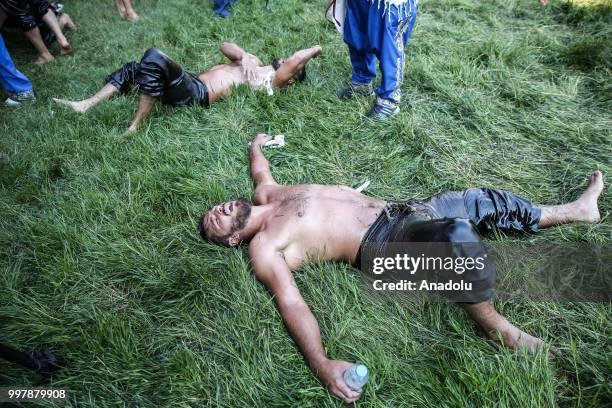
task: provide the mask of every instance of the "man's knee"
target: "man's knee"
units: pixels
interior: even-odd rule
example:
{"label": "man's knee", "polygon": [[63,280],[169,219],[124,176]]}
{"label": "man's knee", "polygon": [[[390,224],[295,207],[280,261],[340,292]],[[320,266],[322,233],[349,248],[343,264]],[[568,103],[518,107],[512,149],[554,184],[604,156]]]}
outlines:
{"label": "man's knee", "polygon": [[474,225],[468,219],[460,218],[441,218],[427,221],[413,223],[405,232],[401,237],[403,242],[420,242],[463,243],[477,243],[481,242],[480,237]]}
{"label": "man's knee", "polygon": [[172,82],[172,70],[167,56],[160,50],[156,48],[149,48],[144,54],[140,62],[138,71],[135,77],[135,81],[139,86],[139,92],[151,96],[157,97],[162,95],[169,82]]}
{"label": "man's knee", "polygon": [[150,48],[144,54],[140,64],[142,70],[156,76],[161,80],[171,83],[181,77],[183,71],[181,66],[170,58],[162,51],[156,48]]}
{"label": "man's knee", "polygon": [[150,48],[145,51],[145,52],[141,60],[141,63],[148,63],[161,64],[165,62],[167,58],[166,54],[164,53],[160,50],[156,48]]}
{"label": "man's knee", "polygon": [[448,242],[467,243],[476,243],[481,242],[480,237],[473,223],[466,219],[457,218],[453,219],[449,219],[446,226],[446,235],[448,238]]}
{"label": "man's knee", "polygon": [[413,227],[412,229],[414,234],[413,241],[424,242],[437,242],[460,243],[480,243],[481,239],[474,225],[468,219],[460,218],[445,218],[436,220],[427,221]]}

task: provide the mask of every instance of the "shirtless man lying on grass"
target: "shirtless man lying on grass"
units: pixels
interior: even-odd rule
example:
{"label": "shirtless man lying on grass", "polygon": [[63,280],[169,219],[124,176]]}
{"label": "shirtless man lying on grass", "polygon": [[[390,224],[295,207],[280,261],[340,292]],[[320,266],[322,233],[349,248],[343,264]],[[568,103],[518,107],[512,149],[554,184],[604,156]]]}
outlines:
{"label": "shirtless man lying on grass", "polygon": [[306,79],[305,65],[308,61],[321,53],[321,47],[317,45],[297,52],[287,59],[275,59],[271,65],[265,65],[254,55],[246,52],[235,44],[225,42],[220,45],[220,51],[232,62],[219,65],[196,75],[189,73],[160,50],[153,48],[147,50],[140,62],[129,62],[106,78],[106,85],[92,97],[79,101],[72,101],[54,98],[54,101],[72,107],[75,111],[83,113],[100,102],[119,94],[128,92],[132,85],[138,85],[140,98],[138,110],[125,134],[134,131],[139,123],[147,116],[158,99],[165,104],[176,106],[196,104],[207,107],[221,98],[230,94],[232,87],[247,83],[254,90],[265,90],[270,96],[276,90]]}
{"label": "shirtless man lying on grass", "polygon": [[[302,297],[291,274],[309,261],[340,261],[359,266],[362,261],[362,252],[367,244],[386,245],[391,242],[481,242],[477,232],[497,228],[508,231],[535,232],[539,229],[574,221],[596,223],[600,218],[597,201],[603,189],[603,175],[598,170],[590,175],[587,188],[576,201],[559,205],[537,205],[505,191],[486,188],[474,188],[460,192],[444,192],[424,201],[390,202],[366,196],[349,187],[306,184],[281,186],[272,177],[268,162],[261,151],[261,146],[271,138],[266,135],[257,135],[250,146],[250,172],[255,185],[253,205],[245,198],[219,204],[204,213],[199,223],[201,237],[217,244],[233,247],[244,241],[249,243],[249,253],[255,274],[267,287],[273,296],[288,330],[313,371],[333,393],[348,403],[357,400],[362,392],[349,389],[343,380],[342,373],[352,365],[348,362],[329,359],[324,350],[317,321]],[[545,346],[543,342],[514,326],[495,310],[490,298],[493,290],[483,290],[473,296],[470,303],[458,303],[491,339],[513,349],[539,350]],[[493,269],[493,277],[480,276],[492,285],[495,279]]]}

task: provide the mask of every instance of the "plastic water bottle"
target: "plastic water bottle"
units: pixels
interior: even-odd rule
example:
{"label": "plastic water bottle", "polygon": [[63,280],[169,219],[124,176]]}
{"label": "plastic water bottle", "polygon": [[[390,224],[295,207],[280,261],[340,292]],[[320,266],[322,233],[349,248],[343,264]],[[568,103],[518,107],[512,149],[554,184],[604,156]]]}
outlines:
{"label": "plastic water bottle", "polygon": [[365,385],[368,380],[368,370],[366,366],[362,364],[355,364],[350,368],[345,371],[343,375],[344,380],[348,387],[355,391],[361,389]]}

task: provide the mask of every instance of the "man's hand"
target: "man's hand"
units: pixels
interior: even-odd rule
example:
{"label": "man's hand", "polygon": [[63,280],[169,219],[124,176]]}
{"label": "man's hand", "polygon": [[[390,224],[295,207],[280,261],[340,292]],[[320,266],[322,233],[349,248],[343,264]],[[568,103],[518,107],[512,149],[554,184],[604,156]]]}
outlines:
{"label": "man's hand", "polygon": [[257,134],[251,143],[252,148],[253,147],[260,147],[265,143],[271,140],[272,136],[265,134]]}
{"label": "man's hand", "polygon": [[251,54],[245,53],[241,60],[241,63],[243,74],[248,80],[252,81],[256,79],[257,74],[256,69],[259,64],[257,59]]}
{"label": "man's hand", "polygon": [[120,142],[124,142],[130,135],[136,131],[137,127],[136,125],[131,125],[128,129],[124,131],[121,135],[117,137],[117,140]]}
{"label": "man's hand", "polygon": [[354,364],[349,362],[336,360],[326,360],[325,362],[316,367],[317,373],[322,382],[327,385],[329,391],[336,396],[342,399],[346,403],[351,403],[357,400],[361,397],[362,390],[354,391],[348,387],[344,380],[343,376],[344,372],[350,368]]}

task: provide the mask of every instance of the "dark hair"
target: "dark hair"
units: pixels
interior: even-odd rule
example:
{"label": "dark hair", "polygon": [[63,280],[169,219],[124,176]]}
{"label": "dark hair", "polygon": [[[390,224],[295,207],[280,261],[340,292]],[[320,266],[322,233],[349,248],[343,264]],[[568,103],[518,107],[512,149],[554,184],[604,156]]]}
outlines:
{"label": "dark hair", "polygon": [[281,65],[281,59],[277,58],[275,58],[272,63],[272,66],[275,71],[279,69]]}
{"label": "dark hair", "polygon": [[305,80],[306,76],[306,70],[305,66],[294,75],[294,80],[295,78],[298,82],[302,82]]}
{"label": "dark hair", "polygon": [[[306,76],[306,70],[305,65],[304,67],[294,74],[293,79],[299,81],[297,82],[302,82],[305,80]],[[275,71],[279,69],[281,65],[281,59],[277,58],[275,58],[272,63],[272,66]]]}

